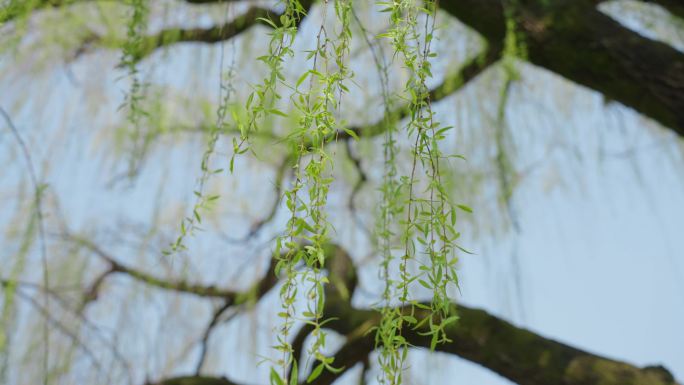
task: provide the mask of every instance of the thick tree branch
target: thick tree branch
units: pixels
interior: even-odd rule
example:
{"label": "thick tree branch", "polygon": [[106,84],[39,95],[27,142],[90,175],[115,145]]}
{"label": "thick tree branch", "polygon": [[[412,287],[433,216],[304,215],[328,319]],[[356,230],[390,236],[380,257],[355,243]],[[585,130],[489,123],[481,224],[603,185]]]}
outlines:
{"label": "thick tree branch", "polygon": [[[257,6],[252,6],[246,12],[223,24],[204,28],[168,28],[152,35],[144,36],[135,55],[135,60],[140,61],[158,49],[180,43],[202,43],[211,44],[232,39],[254,26],[260,23],[260,19],[269,19],[277,26],[281,26],[280,14],[269,9]],[[11,20],[21,15],[49,7],[55,8],[69,6],[76,3],[95,2],[95,0],[42,0],[31,4],[31,9],[26,6],[14,5],[0,10],[0,24]],[[87,38],[76,52],[76,56],[80,55],[89,50],[94,45],[115,48],[120,48],[125,42],[119,39],[114,39],[94,34]],[[215,0],[185,0],[189,3],[200,4],[220,3]],[[307,12],[314,0],[299,1]],[[235,0],[227,0],[223,2],[238,2]]]}
{"label": "thick tree branch", "polygon": [[[34,0],[30,1],[26,0],[14,0],[9,2],[9,4],[0,9],[0,25],[10,21],[18,17],[29,14],[34,11],[50,8],[57,8],[68,7],[75,4],[84,3],[90,3],[103,2],[108,0]],[[244,0],[183,0],[187,3],[194,4],[216,4],[220,2],[225,3],[235,3]]]}
{"label": "thick tree branch", "polygon": [[[677,385],[675,379],[665,368],[658,366],[639,368],[629,364],[590,353],[545,337],[514,325],[483,310],[458,305],[459,321],[446,327],[446,333],[453,342],[437,345],[437,351],[453,354],[483,366],[521,385],[545,385],[549,384],[574,385]],[[382,315],[378,311],[356,309],[351,306],[349,297],[335,284],[327,286],[325,312],[326,318],[337,318],[325,326],[347,337],[347,341],[335,355],[333,366],[348,369],[359,363],[363,363],[375,348],[375,335],[367,332],[377,325]],[[351,259],[341,247],[332,246],[328,253],[330,262],[327,266],[330,276],[350,287],[355,287],[356,278]],[[158,385],[234,385],[224,378],[196,377],[183,377],[162,381]],[[415,330],[404,329],[403,336],[415,347],[430,347],[431,336],[420,335],[428,330],[425,326]],[[314,385],[329,385],[341,375],[325,371],[314,381]],[[419,318],[429,315],[426,311],[415,309],[413,315]],[[300,346],[306,334],[304,330],[295,342]],[[407,314],[412,310],[405,307],[402,311]]]}
{"label": "thick tree branch", "polygon": [[[273,24],[279,27],[281,26],[280,14],[268,9],[260,7],[250,7],[245,13],[222,25],[205,28],[197,28],[189,29],[177,28],[165,29],[158,33],[144,38],[139,54],[138,60],[147,56],[159,48],[169,46],[173,44],[186,42],[203,43],[215,43],[228,40],[237,36],[260,22],[260,19],[266,19],[271,20]],[[315,0],[299,0],[302,6],[307,13]],[[197,4],[206,3],[216,3],[216,1],[188,0],[188,2]],[[297,23],[302,21],[298,18]]]}
{"label": "thick tree branch", "polygon": [[236,2],[245,1],[243,0],[182,0],[187,3],[194,4],[216,4],[222,1],[226,2],[227,3],[232,2]]}
{"label": "thick tree branch", "polygon": [[[220,25],[207,28],[194,28],[190,29],[178,28],[165,29],[154,35],[146,36],[143,40],[138,55],[138,61],[149,55],[159,48],[166,47],[178,43],[215,43],[228,40],[239,35],[258,23],[260,18],[273,19],[277,25],[278,15],[267,9],[259,7],[251,7],[243,14],[230,21]],[[123,42],[117,42],[112,46],[120,47]]]}
{"label": "thick tree branch", "polygon": [[[454,354],[485,367],[521,385],[540,385],[553,384],[576,385],[676,385],[675,380],[669,372],[661,367],[639,368],[626,363],[595,355],[539,335],[523,328],[516,327],[508,322],[481,310],[459,305],[458,312],[460,319],[457,323],[446,327],[447,336],[454,342],[438,345],[436,350]],[[326,326],[344,334],[352,333],[359,334],[377,325],[381,314],[372,310],[358,310],[331,292],[326,299],[326,317],[339,317],[344,322],[331,322]],[[345,346],[345,350],[335,355],[345,365],[352,365],[359,361],[374,349],[374,338],[372,334],[356,340],[356,346]],[[431,337],[420,334],[428,332],[426,327],[417,330],[405,329],[403,335],[414,347],[430,347]],[[414,314],[418,319],[429,315],[426,311],[416,310]],[[411,310],[407,308],[404,311],[407,315]]]}
{"label": "thick tree branch", "polygon": [[[520,385],[677,385],[675,379],[665,368],[658,366],[639,368],[629,364],[592,354],[515,326],[482,310],[459,305],[460,320],[455,325],[447,327],[447,334],[453,342],[436,346],[438,351],[454,354],[485,367]],[[335,355],[334,366],[349,368],[365,360],[376,347],[373,333],[367,334],[368,330],[377,325],[381,315],[377,311],[353,309],[348,302],[332,295],[327,298],[326,317],[340,317],[339,321],[329,323],[327,327],[352,337]],[[186,377],[182,380],[196,382],[173,382],[181,379],[164,380],[160,385],[227,385],[232,383],[224,379],[200,377]],[[430,347],[430,338],[419,334],[427,330],[404,330],[404,335],[414,347]],[[328,385],[338,378],[338,374],[324,371],[314,385]],[[415,316],[426,316],[419,310]]]}
{"label": "thick tree branch", "polygon": [[162,380],[158,382],[149,382],[145,385],[244,385],[242,384],[237,384],[231,381],[224,377],[216,377],[194,376],[188,376],[184,377],[179,377]]}
{"label": "thick tree branch", "polygon": [[[680,0],[638,0],[645,3],[655,4],[665,9],[675,16],[684,19],[684,3]],[[595,4],[598,4],[608,2],[608,0],[593,0]]]}
{"label": "thick tree branch", "polygon": [[[541,0],[517,1],[518,6],[513,11],[518,34],[526,48],[527,58],[530,62],[603,94],[606,98],[618,101],[671,129],[680,136],[684,136],[684,54],[663,43],[651,40],[624,27],[616,21],[597,10],[593,0],[583,0],[548,2]],[[489,42],[502,42],[505,34],[504,0],[463,0],[442,3],[442,8],[483,35]]]}

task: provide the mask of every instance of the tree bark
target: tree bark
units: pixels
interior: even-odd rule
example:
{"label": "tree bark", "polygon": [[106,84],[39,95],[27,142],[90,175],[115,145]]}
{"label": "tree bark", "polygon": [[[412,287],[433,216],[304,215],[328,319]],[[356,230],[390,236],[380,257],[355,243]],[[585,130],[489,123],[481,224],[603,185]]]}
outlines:
{"label": "tree bark", "polygon": [[[596,1],[576,0],[560,0],[554,1],[529,0],[518,2],[517,6],[508,10],[515,21],[516,31],[524,47],[529,62],[603,94],[607,99],[617,101],[660,123],[680,136],[684,136],[684,54],[668,45],[647,38],[625,27],[596,9]],[[477,31],[489,41],[497,43],[503,41],[506,31],[505,0],[461,0],[440,2],[443,9]]]}
{"label": "tree bark", "polygon": [[[678,385],[672,375],[662,366],[652,366],[641,368],[619,361],[599,356],[539,335],[526,329],[517,327],[508,322],[481,310],[458,305],[460,319],[456,324],[447,327],[447,334],[454,342],[437,345],[437,351],[453,354],[487,368],[520,385]],[[353,335],[345,346],[335,354],[334,366],[349,368],[364,360],[375,348],[374,333],[364,333],[379,322],[380,314],[376,311],[355,309],[339,296],[331,295],[326,300],[326,317],[339,317],[339,321],[330,322],[326,326],[344,335]],[[157,385],[236,385],[225,378],[208,377],[180,377],[161,381]],[[430,347],[430,336],[420,336],[424,329],[414,330],[406,329],[402,335],[415,347]],[[335,373],[325,372],[313,384],[318,385],[329,385],[339,377]]]}
{"label": "tree bark", "polygon": [[[593,354],[548,338],[512,324],[482,310],[458,305],[459,322],[446,327],[447,336],[454,342],[437,345],[436,350],[453,354],[487,368],[520,385],[546,385],[551,384],[576,385],[675,385],[675,379],[667,370],[659,366],[641,368],[619,361]],[[326,317],[337,317],[344,321],[331,322],[326,326],[343,334],[363,335],[363,329],[369,329],[377,324],[380,314],[372,310],[358,310],[331,295],[327,297]],[[374,346],[374,337],[372,333],[347,346],[340,356],[336,355],[335,365],[350,365],[360,361]],[[430,347],[431,337],[420,335],[429,329],[423,328],[417,330],[405,329],[402,335],[415,347]],[[415,315],[419,319],[429,314],[416,309]]]}

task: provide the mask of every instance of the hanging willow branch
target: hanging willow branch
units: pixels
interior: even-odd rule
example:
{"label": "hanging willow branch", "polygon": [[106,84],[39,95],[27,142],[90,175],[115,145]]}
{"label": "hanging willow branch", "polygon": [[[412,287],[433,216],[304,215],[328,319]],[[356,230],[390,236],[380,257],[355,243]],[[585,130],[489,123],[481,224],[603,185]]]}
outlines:
{"label": "hanging willow branch", "polygon": [[[392,385],[401,384],[403,367],[409,345],[403,335],[405,328],[418,328],[427,324],[433,350],[438,342],[450,342],[443,329],[458,319],[452,312],[453,308],[448,292],[449,284],[458,285],[455,267],[457,260],[453,255],[458,234],[454,228],[456,218],[455,207],[451,203],[446,189],[441,180],[440,163],[444,157],[439,150],[439,141],[445,138],[445,134],[449,127],[442,127],[435,121],[427,81],[432,76],[430,59],[437,55],[430,50],[434,34],[437,8],[435,1],[426,1],[422,5],[410,0],[377,3],[390,15],[390,30],[380,36],[390,40],[397,56],[401,56],[409,77],[404,90],[408,103],[408,122],[406,131],[410,139],[414,141],[412,166],[410,175],[400,177],[396,189],[394,185],[394,139],[388,134],[385,145],[385,174],[383,222],[387,223],[399,210],[404,209],[406,217],[402,236],[404,248],[399,264],[399,280],[392,281],[388,268],[392,259],[388,239],[392,235],[386,223],[381,227],[381,234],[385,245],[383,265],[385,283],[383,315],[376,333],[376,340],[380,347],[379,363],[383,371],[380,382]],[[416,318],[413,311],[403,314],[389,304],[394,291],[403,305],[431,310],[428,317]],[[421,304],[411,298],[412,286],[415,282],[432,292],[432,300],[429,305]],[[393,201],[400,190],[406,191],[407,199],[398,211]],[[419,273],[411,272],[410,263],[419,263]],[[417,258],[419,253],[427,256],[428,263]],[[422,192],[417,191],[421,186],[426,190]],[[465,210],[470,211],[466,206],[460,206]]]}

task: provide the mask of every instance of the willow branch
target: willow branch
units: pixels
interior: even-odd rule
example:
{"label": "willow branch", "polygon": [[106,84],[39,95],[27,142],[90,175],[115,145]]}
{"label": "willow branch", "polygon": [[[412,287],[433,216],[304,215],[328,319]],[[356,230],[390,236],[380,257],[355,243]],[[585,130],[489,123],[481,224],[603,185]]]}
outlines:
{"label": "willow branch", "polygon": [[[228,40],[239,35],[258,23],[260,18],[279,20],[278,15],[267,9],[259,7],[250,7],[245,13],[226,23],[208,28],[193,28],[189,29],[179,28],[173,28],[165,29],[156,34],[144,37],[138,52],[137,60],[141,60],[149,55],[159,48],[165,47],[179,43],[200,43],[211,44]],[[119,48],[123,43],[116,41],[113,46]]]}
{"label": "willow branch", "polygon": [[[307,323],[303,325],[301,329],[297,333],[291,344],[292,348],[292,356],[297,360],[295,361],[301,363],[302,356],[304,349],[304,344],[307,338],[314,329],[313,325]],[[291,374],[292,367],[290,367],[287,374],[286,378],[290,378]],[[304,367],[300,365],[300,371]]]}
{"label": "willow branch", "polygon": [[[262,19],[269,19],[277,28],[282,26],[280,18],[281,14],[269,9],[256,6],[252,6],[243,14],[221,25],[217,25],[206,28],[193,28],[189,29],[181,28],[173,28],[165,29],[156,34],[144,37],[135,60],[141,60],[160,48],[167,47],[179,43],[199,43],[212,44],[229,40],[239,35],[254,26],[260,23]],[[313,3],[313,0],[299,1],[303,7],[307,12]],[[120,41],[115,41],[105,44],[118,48],[124,43]],[[296,25],[298,26],[302,19],[298,19]]]}

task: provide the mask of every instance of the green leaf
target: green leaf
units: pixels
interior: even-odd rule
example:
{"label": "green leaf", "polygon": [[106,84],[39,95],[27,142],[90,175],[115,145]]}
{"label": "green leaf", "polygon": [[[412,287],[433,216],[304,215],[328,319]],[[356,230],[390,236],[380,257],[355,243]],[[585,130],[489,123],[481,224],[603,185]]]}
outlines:
{"label": "green leaf", "polygon": [[459,316],[455,315],[454,315],[443,320],[441,324],[442,327],[446,326],[457,321],[459,318]]}
{"label": "green leaf", "polygon": [[298,385],[298,373],[297,362],[293,360],[293,364],[290,376],[290,380],[289,385]]}
{"label": "green leaf", "polygon": [[358,136],[353,130],[346,128],[344,128],[344,131],[353,138],[358,141],[359,140],[360,140]]}
{"label": "green leaf", "polygon": [[308,377],[307,379],[307,383],[310,383],[320,376],[325,366],[326,365],[322,362],[314,368],[314,369]]}
{"label": "green leaf", "polygon": [[260,17],[256,20],[262,21],[268,24],[274,28],[275,29],[277,29],[278,28],[274,22],[266,18]]}
{"label": "green leaf", "polygon": [[434,351],[438,341],[438,334],[437,332],[433,332],[430,345],[430,351]]}
{"label": "green leaf", "polygon": [[473,210],[468,206],[459,204],[457,207],[464,211],[469,213],[473,213]]}
{"label": "green leaf", "polygon": [[289,116],[285,113],[277,109],[271,109],[267,112],[269,113],[277,115],[284,117],[288,117]]}
{"label": "green leaf", "polygon": [[280,376],[272,366],[270,374],[270,381],[271,385],[286,385]]}
{"label": "green leaf", "polygon": [[326,360],[325,367],[331,372],[335,374],[338,374],[342,372],[345,368],[344,366],[339,368],[336,368],[330,365],[334,360],[334,359],[335,358],[331,357]]}
{"label": "green leaf", "polygon": [[296,88],[300,86],[305,80],[309,75],[310,73],[311,72],[307,71],[306,72],[302,74],[296,83]]}
{"label": "green leaf", "polygon": [[466,249],[459,245],[455,245],[458,249],[468,254],[473,255],[474,255],[474,253]]}

